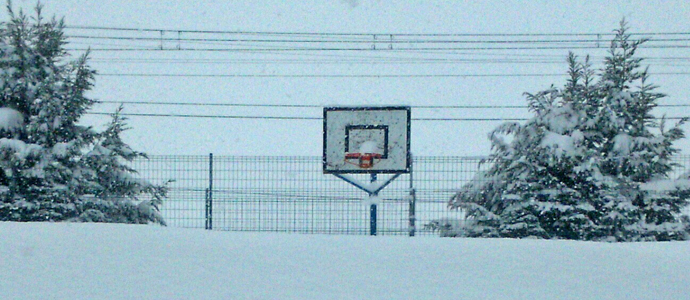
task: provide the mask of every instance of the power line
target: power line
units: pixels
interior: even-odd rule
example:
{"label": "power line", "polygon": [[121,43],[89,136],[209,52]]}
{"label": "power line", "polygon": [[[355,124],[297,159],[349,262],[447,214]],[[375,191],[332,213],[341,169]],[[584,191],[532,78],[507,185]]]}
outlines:
{"label": "power line", "polygon": [[[300,32],[244,31],[201,30],[176,29],[164,28],[143,28],[121,27],[88,26],[86,25],[80,26],[65,26],[65,28],[71,29],[109,31],[155,32],[174,33],[222,34],[268,35],[274,35],[279,36],[283,35],[292,36],[388,36],[412,36],[457,37],[487,37],[550,36],[614,36],[615,34],[611,32],[599,33],[407,33],[381,32],[377,33],[373,32],[363,33],[347,32]],[[638,33],[629,33],[633,35],[657,36],[662,35],[690,35],[690,32],[640,32]]]}
{"label": "power line", "polygon": [[[160,105],[183,106],[209,106],[232,107],[253,107],[276,108],[322,108],[327,105],[292,104],[261,104],[239,103],[216,103],[194,102],[163,102],[141,101],[109,101],[98,101],[99,103],[116,104],[148,105]],[[513,105],[419,105],[410,107],[420,109],[499,109],[497,108],[506,109],[527,108],[527,106]]]}
{"label": "power line", "polygon": [[262,107],[285,108],[323,108],[323,105],[311,105],[289,104],[259,104],[237,103],[215,103],[189,102],[162,102],[140,101],[109,101],[98,101],[99,103],[122,104],[145,105],[162,105],[185,106],[214,106],[237,107]]}
{"label": "power line", "polygon": [[[507,54],[500,57],[483,54],[476,54],[472,56],[489,56],[485,57],[467,57],[463,54],[460,58],[438,56],[434,57],[418,56],[361,56],[339,55],[335,56],[327,55],[308,55],[308,58],[300,56],[287,58],[167,58],[143,58],[139,57],[133,58],[108,57],[100,58],[92,58],[88,61],[97,64],[146,64],[173,65],[177,64],[184,65],[229,65],[250,64],[257,65],[278,64],[285,65],[289,64],[296,65],[322,65],[326,64],[335,65],[350,65],[354,64],[363,65],[438,65],[461,64],[530,64],[534,65],[539,64],[560,65],[565,63],[562,56],[533,58],[529,56]],[[649,63],[653,66],[664,66],[681,67],[690,65],[690,57],[651,57],[644,57],[645,62]]]}
{"label": "power line", "polygon": [[[101,73],[96,76],[113,77],[183,77],[222,78],[452,78],[475,77],[543,77],[568,76],[564,73],[516,73],[512,74],[508,73],[498,74],[189,74],[167,73]],[[690,72],[655,72],[648,75],[658,76],[679,75],[690,75]]]}
{"label": "power line", "polygon": [[239,78],[427,78],[460,77],[538,77],[565,76],[568,74],[554,73],[548,73],[500,74],[186,74],[164,73],[101,73],[96,76],[121,77],[216,77]]}
{"label": "power line", "polygon": [[[257,116],[235,115],[208,115],[186,114],[167,114],[145,113],[120,113],[121,116],[146,117],[158,117],[181,118],[195,118],[218,119],[249,119],[272,120],[309,120],[313,121],[315,120],[322,121],[324,118],[319,117],[273,116]],[[419,121],[525,121],[529,119],[525,118],[413,118],[410,120]],[[87,115],[113,115],[112,113],[100,112],[88,112]],[[665,120],[678,120],[687,118],[689,117],[666,117]]]}
{"label": "power line", "polygon": [[[253,107],[276,108],[322,108],[328,105],[296,104],[266,104],[244,103],[219,103],[197,102],[164,102],[142,101],[116,101],[102,100],[97,103],[114,104],[141,105],[174,106],[205,106],[228,107]],[[529,108],[525,105],[410,105],[411,108],[420,109],[518,109]],[[656,107],[690,107],[690,104],[660,104]]]}
{"label": "power line", "polygon": [[[187,118],[200,118],[223,119],[252,119],[275,120],[322,120],[322,118],[312,117],[296,117],[274,116],[253,116],[231,115],[206,115],[184,114],[168,114],[146,113],[120,113],[121,116],[148,117],[164,117]],[[94,115],[113,115],[113,113],[99,112],[88,112],[85,114]]]}
{"label": "power line", "polygon": [[[174,42],[212,42],[235,43],[276,43],[280,44],[289,43],[322,43],[326,44],[330,43],[343,44],[341,43],[364,44],[380,44],[384,45],[395,44],[545,44],[552,43],[556,44],[571,43],[602,43],[601,39],[576,39],[566,40],[560,39],[556,40],[552,39],[538,40],[533,39],[513,40],[452,40],[446,39],[442,40],[428,39],[382,39],[376,40],[354,39],[346,40],[348,39],[327,40],[321,39],[259,39],[237,38],[198,38],[180,37],[176,38],[162,37],[142,37],[108,36],[74,35],[68,35],[67,38],[80,39],[111,40],[133,41]],[[651,40],[648,42],[683,42],[690,41],[688,38],[663,38]]]}
{"label": "power line", "polygon": [[[539,50],[562,49],[607,49],[602,38],[614,35],[613,33],[561,33],[547,34],[537,33],[515,34],[419,34],[397,33],[332,33],[224,31],[210,31],[159,29],[103,27],[75,26],[69,28],[85,30],[116,31],[123,31],[139,33],[157,33],[158,36],[134,36],[86,34],[71,34],[67,38],[86,40],[109,40],[129,42],[146,42],[159,44],[148,48],[114,47],[92,48],[93,51],[234,51],[240,52],[253,51],[377,51],[381,50],[394,51],[438,51],[461,50]],[[676,32],[672,33],[652,32],[645,35],[659,37],[640,47],[645,48],[690,48],[687,44],[671,44],[649,45],[649,43],[681,43],[690,41],[690,32]],[[364,44],[368,47],[300,47],[290,46],[297,44],[325,45],[332,44]],[[236,46],[227,48],[199,47],[189,47],[188,44],[225,45],[229,43]],[[443,47],[443,45],[460,45],[531,45],[503,47],[492,46],[476,47]],[[222,34],[230,37],[207,37],[187,36],[191,34],[195,35]],[[440,45],[435,47],[409,47],[409,45],[427,45]],[[544,46],[549,44],[565,45],[567,46]],[[279,46],[265,48],[270,44]],[[171,37],[165,33],[178,35]],[[171,48],[170,43],[176,43]]]}
{"label": "power line", "polygon": [[[93,58],[89,60],[90,62],[105,63],[127,63],[166,64],[258,64],[278,63],[287,64],[293,63],[336,64],[424,64],[475,63],[529,63],[560,64],[564,61],[559,55],[558,58],[543,59],[523,58],[445,58],[409,57],[405,58],[389,57],[367,57],[339,59],[305,59],[299,58],[277,59],[214,59],[174,58],[170,59],[158,58]],[[675,65],[680,61],[686,61],[690,62],[690,57],[644,57],[645,61],[671,62]]]}
{"label": "power line", "polygon": [[[323,52],[327,51],[340,52],[405,52],[428,51],[455,51],[478,50],[486,51],[507,50],[555,50],[608,49],[608,47],[600,47],[595,45],[593,46],[545,46],[523,47],[401,47],[390,49],[386,48],[382,49],[378,49],[369,47],[295,47],[273,48],[202,48],[178,47],[166,48],[162,47],[140,48],[68,48],[67,51],[86,51],[117,52],[138,51],[145,52],[259,52],[263,53],[278,52],[287,52],[316,51]],[[653,49],[690,49],[690,45],[661,45],[657,46],[641,45],[640,48]]]}
{"label": "power line", "polygon": [[[145,113],[120,113],[121,116],[144,117],[158,117],[181,118],[192,118],[215,119],[249,119],[272,120],[316,120],[321,121],[324,119],[320,117],[298,117],[292,116],[288,117],[280,116],[256,116],[234,115],[208,115],[186,114],[167,114]],[[524,118],[413,118],[410,120],[421,121],[524,121],[528,119]],[[112,113],[100,112],[88,112],[87,115],[113,115]]]}
{"label": "power line", "polygon": [[[554,59],[550,60],[540,60],[526,59],[522,60],[516,59],[439,59],[439,60],[419,58],[419,59],[412,58],[409,60],[369,60],[365,59],[351,60],[347,59],[335,60],[337,59],[329,60],[282,59],[247,59],[225,60],[211,60],[177,59],[168,60],[158,59],[90,59],[89,61],[93,63],[104,64],[116,63],[157,64],[200,64],[204,65],[253,64],[263,65],[268,64],[316,64],[320,65],[329,64],[337,65],[348,64],[363,64],[376,65],[380,64],[395,65],[445,64],[559,64],[563,61]],[[678,64],[672,64],[674,67]]]}
{"label": "power line", "polygon": [[[390,55],[393,54],[401,54],[382,51],[373,56],[372,53],[362,53],[362,55],[346,54],[341,52],[336,54],[328,53],[296,52],[267,52],[262,54],[277,56],[288,56],[288,59],[263,58],[243,59],[211,59],[205,58],[201,59],[187,58],[140,58],[142,57],[132,58],[109,57],[98,59],[92,59],[92,61],[115,61],[119,62],[124,61],[141,62],[152,61],[164,63],[174,63],[175,61],[208,63],[213,62],[225,63],[226,62],[240,62],[261,63],[272,62],[280,60],[280,62],[290,61],[299,62],[308,62],[304,57],[308,57],[310,62],[319,63],[327,62],[354,63],[360,62],[371,63],[369,62],[378,63],[417,62],[421,61],[426,62],[431,62],[450,63],[461,60],[478,60],[475,58],[457,58],[458,55],[486,56],[491,58],[484,60],[497,59],[506,59],[506,57],[513,57],[518,58],[515,60],[537,59],[542,60],[552,58],[558,58],[558,61],[564,61],[563,55],[538,54],[500,53],[490,52],[477,53],[473,51],[467,52],[450,51],[446,52],[435,52],[415,51],[415,56],[403,55]],[[449,57],[437,56],[441,54],[453,55]],[[416,56],[419,55],[433,54],[433,57],[425,56]]]}
{"label": "power line", "polygon": [[[541,50],[607,49],[607,38],[615,33],[529,33],[517,34],[495,33],[482,34],[474,33],[346,33],[300,32],[218,31],[188,30],[156,28],[139,28],[84,26],[73,26],[69,29],[91,32],[68,35],[69,39],[84,40],[103,40],[145,42],[140,45],[115,44],[89,48],[74,48],[69,50],[81,51],[124,52],[230,52],[259,54],[312,54],[330,52],[338,53],[355,52],[370,54],[374,52],[381,54],[401,53],[432,54],[447,53],[457,55],[459,51],[465,52],[470,51],[476,56],[480,50],[485,56],[494,51]],[[543,53],[533,60],[495,59],[463,59],[403,57],[404,62],[378,59],[366,55],[363,61],[344,61],[339,59],[329,63],[394,63],[398,64],[427,63],[529,63],[551,64],[557,61],[544,59]],[[690,32],[649,32],[632,34],[658,37],[640,47],[644,48],[675,49],[690,48],[685,42],[690,41]],[[234,60],[233,63],[289,63],[273,59],[264,60]],[[200,63],[193,60],[179,60],[166,62],[153,60],[139,60],[140,63]],[[324,63],[323,59],[310,61],[295,59],[293,63]],[[439,46],[429,47],[399,47],[406,44],[413,45],[433,44]],[[451,47],[456,44],[488,45],[483,47]],[[126,62],[126,60],[104,59],[99,62]],[[366,47],[347,47],[363,43]],[[342,44],[337,47],[324,47],[330,44]],[[213,44],[226,45],[226,47],[207,46]],[[192,48],[187,44],[202,44]],[[299,46],[299,44],[310,44],[311,46]],[[516,45],[509,47],[503,47],[499,45]],[[226,63],[217,61],[211,62],[206,63]],[[234,44],[227,48],[228,43]]]}

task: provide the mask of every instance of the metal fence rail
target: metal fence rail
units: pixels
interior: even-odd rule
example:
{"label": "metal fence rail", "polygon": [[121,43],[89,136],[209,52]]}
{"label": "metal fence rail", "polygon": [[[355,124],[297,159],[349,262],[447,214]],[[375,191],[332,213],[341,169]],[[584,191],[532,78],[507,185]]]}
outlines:
{"label": "metal fence rail", "polygon": [[[135,161],[133,167],[139,171],[141,177],[160,184],[171,179],[169,196],[164,203],[161,211],[169,226],[237,231],[262,231],[337,234],[370,234],[369,199],[367,194],[335,176],[323,174],[321,157],[305,156],[210,156],[153,156]],[[487,165],[480,165],[480,157],[414,157],[413,172],[399,177],[379,193],[381,201],[377,206],[377,234],[382,235],[408,235],[412,229],[416,235],[437,234],[423,225],[439,219],[462,219],[462,212],[447,209],[447,202],[456,191]],[[690,166],[690,156],[680,156],[675,159],[681,165],[675,170],[674,177],[685,171],[686,166]],[[415,206],[410,206],[411,194],[410,186],[414,187]],[[379,175],[380,181],[391,175]],[[358,175],[363,180],[367,180],[366,175]],[[411,216],[415,219],[410,227]]]}

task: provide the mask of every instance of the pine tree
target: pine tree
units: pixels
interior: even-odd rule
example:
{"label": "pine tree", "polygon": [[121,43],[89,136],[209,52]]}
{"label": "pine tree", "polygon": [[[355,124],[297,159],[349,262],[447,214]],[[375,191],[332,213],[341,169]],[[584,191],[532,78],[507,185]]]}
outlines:
{"label": "pine tree", "polygon": [[[491,166],[486,174],[481,174],[451,199],[449,207],[465,209],[477,230],[469,228],[464,231],[479,236],[527,237],[624,241],[686,239],[688,228],[679,218],[680,209],[688,204],[687,194],[680,188],[666,192],[648,191],[641,187],[656,180],[667,179],[672,167],[670,157],[678,151],[671,144],[684,136],[679,123],[666,132],[663,121],[659,124],[651,112],[663,94],[655,93],[656,86],[647,83],[647,70],[639,71],[641,60],[635,56],[636,50],[645,40],[631,41],[625,23],[621,22],[614,38],[599,81],[595,82],[588,58],[581,62],[571,53],[568,58],[568,81],[563,88],[553,88],[534,94],[526,94],[530,110],[535,115],[524,124],[510,123],[501,125],[490,134],[493,152],[487,161]],[[512,140],[504,142],[504,136],[511,136]]]}
{"label": "pine tree", "polygon": [[95,72],[87,66],[88,52],[74,61],[69,61],[65,48],[64,21],[53,19],[46,21],[41,14],[41,6],[37,4],[35,17],[29,18],[22,12],[15,14],[8,1],[9,22],[2,24],[0,31],[0,144],[0,220],[27,221],[55,221],[70,220],[139,223],[153,222],[164,223],[156,210],[166,192],[165,186],[158,186],[133,177],[135,172],[126,163],[144,154],[132,151],[120,138],[120,134],[126,127],[118,111],[107,129],[100,133],[90,127],[79,125],[79,120],[95,102],[85,95],[93,86]]}
{"label": "pine tree", "polygon": [[601,155],[601,172],[606,175],[615,194],[604,197],[605,220],[610,220],[625,216],[624,221],[617,223],[603,222],[604,226],[613,227],[609,230],[627,238],[616,238],[631,240],[655,240],[684,239],[688,231],[679,219],[680,210],[688,204],[688,199],[676,196],[677,190],[649,192],[641,189],[641,185],[660,180],[666,180],[673,167],[670,158],[679,151],[672,146],[673,142],[684,137],[684,132],[678,127],[686,121],[683,120],[666,131],[664,120],[657,122],[652,110],[665,95],[654,91],[658,88],[648,83],[648,69],[640,70],[642,59],[635,56],[637,49],[646,39],[631,41],[624,21],[621,26],[612,42],[600,83],[600,92],[605,106],[599,117],[599,131],[603,133],[604,138],[598,150]]}

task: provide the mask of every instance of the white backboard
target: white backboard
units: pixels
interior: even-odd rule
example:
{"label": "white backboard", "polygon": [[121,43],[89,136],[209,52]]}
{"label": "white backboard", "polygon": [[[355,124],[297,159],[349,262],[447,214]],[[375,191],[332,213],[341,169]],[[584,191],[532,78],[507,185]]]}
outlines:
{"label": "white backboard", "polygon": [[[324,107],[323,148],[323,167],[324,173],[410,173],[410,107],[402,106],[389,106],[385,107]],[[356,156],[365,155],[373,159],[373,163],[364,167],[357,163],[356,159],[347,158],[348,154]]]}

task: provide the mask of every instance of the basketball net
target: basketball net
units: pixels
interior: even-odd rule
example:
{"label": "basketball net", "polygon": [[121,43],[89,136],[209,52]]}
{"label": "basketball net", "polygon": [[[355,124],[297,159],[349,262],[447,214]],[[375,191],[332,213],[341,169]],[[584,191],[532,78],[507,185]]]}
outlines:
{"label": "basketball net", "polygon": [[[369,169],[373,167],[376,161],[381,159],[382,155],[377,153],[346,153],[345,158],[345,162],[351,164],[356,165],[363,169]],[[355,162],[352,161],[355,160]]]}

